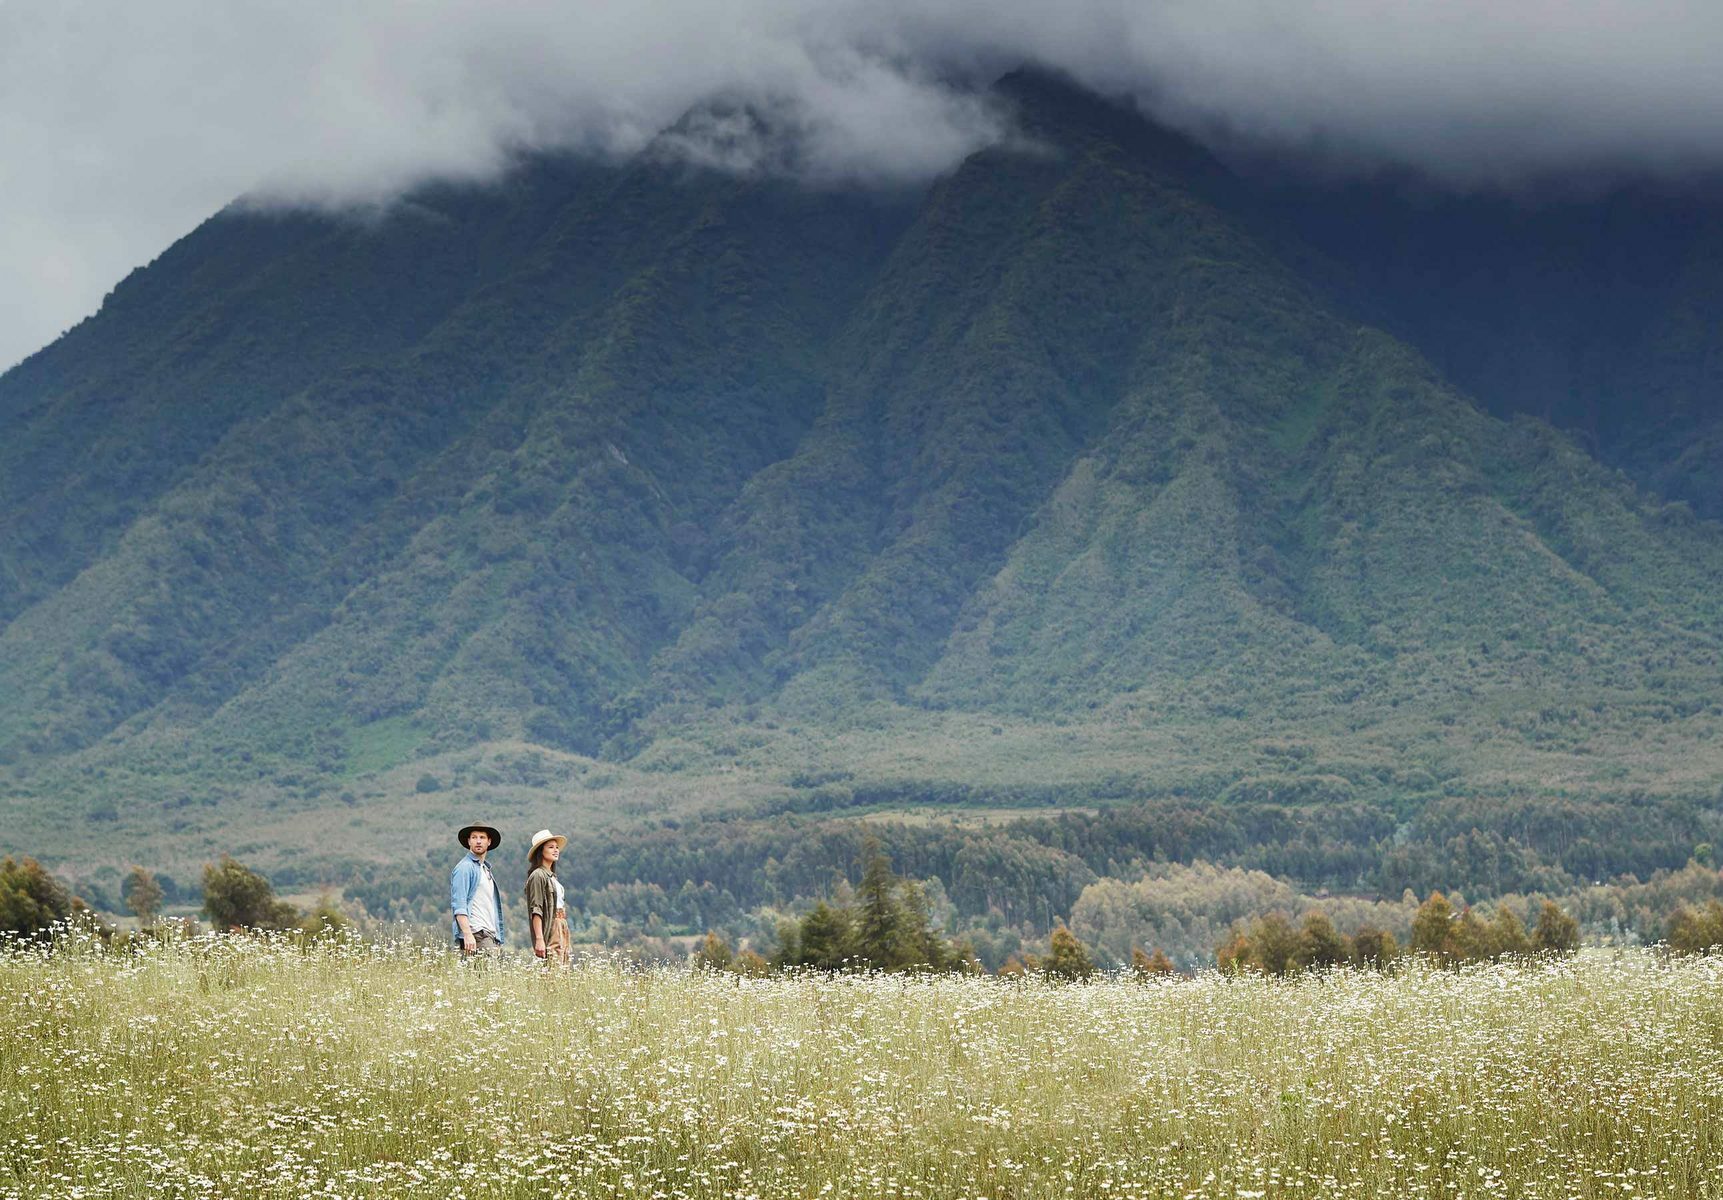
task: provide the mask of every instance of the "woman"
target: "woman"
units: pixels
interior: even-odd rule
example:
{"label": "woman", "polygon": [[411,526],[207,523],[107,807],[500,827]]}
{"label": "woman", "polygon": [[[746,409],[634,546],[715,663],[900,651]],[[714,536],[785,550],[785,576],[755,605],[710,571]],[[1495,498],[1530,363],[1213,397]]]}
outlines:
{"label": "woman", "polygon": [[525,892],[530,921],[532,946],[537,958],[569,965],[571,942],[566,912],[565,890],[554,872],[567,839],[544,829],[533,835],[527,857],[531,870],[526,883]]}

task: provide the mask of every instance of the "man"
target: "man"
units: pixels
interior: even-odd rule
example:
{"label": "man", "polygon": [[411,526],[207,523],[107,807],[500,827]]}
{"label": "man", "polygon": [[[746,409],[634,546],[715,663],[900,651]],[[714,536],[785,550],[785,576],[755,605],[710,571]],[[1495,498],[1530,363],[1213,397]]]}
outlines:
{"label": "man", "polygon": [[500,956],[504,941],[501,894],[485,858],[489,850],[501,844],[501,834],[492,826],[470,825],[458,830],[457,841],[469,851],[454,867],[451,877],[451,902],[454,943],[465,959],[479,953],[489,957]]}

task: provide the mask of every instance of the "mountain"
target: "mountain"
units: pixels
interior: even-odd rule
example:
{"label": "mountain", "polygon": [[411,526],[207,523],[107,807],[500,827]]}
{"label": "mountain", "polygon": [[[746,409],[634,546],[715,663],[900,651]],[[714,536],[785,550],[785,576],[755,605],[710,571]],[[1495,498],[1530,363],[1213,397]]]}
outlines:
{"label": "mountain", "polygon": [[1676,189],[1637,183],[1565,194],[1492,196],[1442,194],[1394,180],[1323,187],[1281,177],[1266,188],[1261,200],[1304,240],[1344,266],[1353,307],[1419,348],[1458,386],[1495,414],[1532,414],[1573,433],[1588,450],[1656,493],[1687,502],[1704,517],[1723,517],[1723,283],[1723,181],[1709,178]]}
{"label": "mountain", "polygon": [[[1371,846],[1446,845],[1458,815],[1561,871],[1680,865],[1693,842],[1723,828],[1723,532],[1718,515],[1719,205],[1622,195],[1543,208],[1242,173],[1144,118],[1040,74],[1017,73],[997,85],[1020,133],[919,189],[834,188],[691,167],[666,139],[626,163],[534,159],[492,187],[427,187],[385,213],[343,217],[232,207],[121,284],[96,316],[0,379],[0,799],[6,848],[113,873],[142,857],[179,872],[228,849],[302,882],[354,880],[411,844],[438,858],[463,813],[588,832],[593,886],[644,886],[654,829],[731,838],[761,822],[811,846],[854,813],[977,812],[983,825],[1040,810],[1205,805],[1355,826]],[[1039,825],[959,841],[1028,838],[1023,878],[1080,880],[1101,870]],[[1336,850],[1304,879],[1363,887],[1362,859]],[[1223,852],[1160,832],[1130,853]],[[790,871],[787,842],[765,839],[758,870]]]}

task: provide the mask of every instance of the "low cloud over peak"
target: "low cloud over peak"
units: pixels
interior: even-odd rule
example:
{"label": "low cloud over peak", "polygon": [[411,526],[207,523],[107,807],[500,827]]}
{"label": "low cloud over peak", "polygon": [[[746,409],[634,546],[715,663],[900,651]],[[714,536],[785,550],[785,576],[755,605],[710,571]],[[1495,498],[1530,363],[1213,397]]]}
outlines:
{"label": "low cloud over peak", "polygon": [[[1276,0],[1076,0],[1056,6],[1017,0],[731,0],[723,5],[681,0],[638,6],[544,0],[355,0],[326,7],[279,0],[235,0],[215,6],[183,0],[0,0],[0,337],[0,364],[22,356],[91,308],[107,286],[236,195],[318,205],[375,204],[428,177],[486,178],[523,152],[553,148],[627,154],[714,96],[766,113],[795,135],[794,169],[825,181],[926,178],[1010,131],[999,111],[978,96],[975,85],[1025,61],[1058,70],[1200,136],[1226,135],[1366,166],[1395,164],[1465,187],[1512,185],[1542,176],[1602,171],[1675,177],[1723,167],[1722,6],[1698,0],[1453,0],[1439,5],[1367,0],[1289,6]],[[673,134],[691,157],[742,170],[777,162],[742,129],[713,117]]]}

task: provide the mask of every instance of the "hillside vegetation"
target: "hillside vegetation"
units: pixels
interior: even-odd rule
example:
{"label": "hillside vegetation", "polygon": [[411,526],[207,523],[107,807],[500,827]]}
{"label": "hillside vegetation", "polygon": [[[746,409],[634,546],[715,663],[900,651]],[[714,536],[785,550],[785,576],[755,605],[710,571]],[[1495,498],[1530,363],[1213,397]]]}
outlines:
{"label": "hillside vegetation", "polygon": [[[920,189],[835,189],[692,168],[659,144],[628,163],[532,160],[495,187],[430,187],[369,220],[233,208],[119,286],[99,314],[0,380],[0,845],[62,864],[95,896],[141,859],[184,887],[223,851],[263,864],[286,886],[345,885],[377,912],[416,909],[466,818],[577,833],[579,886],[690,936],[711,917],[650,893],[709,888],[737,913],[803,903],[854,869],[855,818],[880,825],[901,870],[940,883],[965,917],[1045,930],[1097,878],[1137,879],[1157,858],[1270,871],[1300,889],[1565,894],[1585,881],[1682,869],[1699,844],[1723,840],[1723,528],[1706,518],[1716,289],[1709,211],[1695,201],[1630,274],[1643,301],[1618,339],[1586,340],[1615,267],[1568,209],[1500,269],[1522,298],[1552,255],[1584,281],[1525,338],[1505,320],[1439,320],[1472,286],[1457,268],[1415,304],[1412,283],[1444,230],[1474,263],[1514,214],[1485,204],[1421,222],[1387,191],[1320,198],[1235,175],[1196,146],[1053,79],[1018,73],[997,87],[1023,134]],[[1516,353],[1584,344],[1611,372],[1572,368],[1520,390]],[[1104,850],[1066,847],[1071,829],[1135,822]],[[1647,199],[1616,210],[1629,225],[1669,212]]]}

